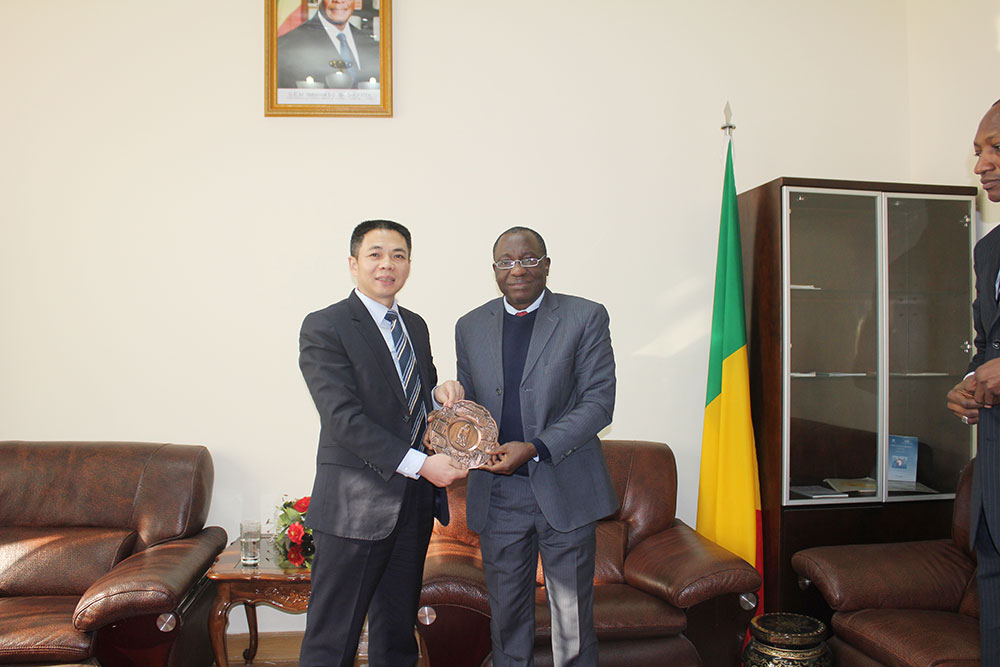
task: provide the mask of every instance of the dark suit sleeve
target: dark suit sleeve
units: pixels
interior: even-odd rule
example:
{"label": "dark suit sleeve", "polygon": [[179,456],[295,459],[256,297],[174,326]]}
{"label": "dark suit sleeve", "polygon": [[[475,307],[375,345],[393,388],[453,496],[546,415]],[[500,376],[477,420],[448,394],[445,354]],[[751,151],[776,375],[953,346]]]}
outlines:
{"label": "dark suit sleeve", "polygon": [[[306,317],[301,328],[299,365],[321,418],[322,427],[319,462],[349,464],[353,461],[363,462],[388,481],[409,449],[409,443],[398,435],[391,432],[373,418],[373,411],[387,411],[387,395],[380,371],[376,368],[358,369],[352,361],[339,330],[327,314],[320,311]],[[348,451],[353,457],[345,456]]]}
{"label": "dark suit sleeve", "polygon": [[582,444],[591,441],[599,431],[611,423],[614,407],[616,387],[615,365],[610,333],[608,312],[603,305],[595,304],[584,325],[574,356],[572,381],[575,385],[575,400],[571,408],[555,421],[547,424],[537,437],[544,442],[550,454],[553,464],[557,464]]}
{"label": "dark suit sleeve", "polygon": [[[976,296],[972,306],[975,333],[974,344],[975,352],[966,373],[975,371],[985,360],[985,351],[986,337],[985,328],[981,319],[981,308],[980,303],[985,287],[992,293],[994,289],[996,276],[990,277],[981,275],[981,270],[986,262],[982,256],[985,251],[985,243],[981,242],[974,247],[974,274],[976,278]],[[984,285],[984,281],[989,284]]]}

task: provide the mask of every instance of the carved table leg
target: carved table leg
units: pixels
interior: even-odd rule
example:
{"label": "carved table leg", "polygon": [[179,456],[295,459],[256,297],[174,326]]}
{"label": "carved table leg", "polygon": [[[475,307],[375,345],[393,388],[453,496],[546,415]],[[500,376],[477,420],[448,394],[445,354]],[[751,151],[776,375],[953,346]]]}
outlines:
{"label": "carved table leg", "polygon": [[211,641],[216,667],[228,667],[226,640],[226,629],[229,610],[231,606],[230,591],[229,585],[225,583],[218,583],[216,597],[209,620],[209,628]]}
{"label": "carved table leg", "polygon": [[250,644],[248,649],[244,650],[243,657],[246,664],[252,664],[257,652],[258,646],[258,634],[256,608],[252,602],[245,602],[244,604],[247,620]]}

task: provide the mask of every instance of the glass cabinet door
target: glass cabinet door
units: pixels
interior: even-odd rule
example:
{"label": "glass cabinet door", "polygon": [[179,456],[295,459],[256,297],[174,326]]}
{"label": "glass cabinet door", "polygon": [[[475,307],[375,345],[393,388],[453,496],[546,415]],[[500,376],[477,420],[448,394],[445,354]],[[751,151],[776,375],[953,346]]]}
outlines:
{"label": "glass cabinet door", "polygon": [[881,201],[879,192],[799,188],[786,188],[784,192],[784,272],[786,283],[783,331],[785,347],[785,414],[790,415],[784,426],[785,502],[870,501],[881,494],[880,441],[879,345],[880,337],[879,228]]}
{"label": "glass cabinet door", "polygon": [[968,198],[886,194],[886,226],[888,330],[888,422],[886,481],[888,498],[955,493],[960,472],[972,455],[972,431],[945,408],[945,394],[964,376],[972,341],[970,255],[973,202]]}

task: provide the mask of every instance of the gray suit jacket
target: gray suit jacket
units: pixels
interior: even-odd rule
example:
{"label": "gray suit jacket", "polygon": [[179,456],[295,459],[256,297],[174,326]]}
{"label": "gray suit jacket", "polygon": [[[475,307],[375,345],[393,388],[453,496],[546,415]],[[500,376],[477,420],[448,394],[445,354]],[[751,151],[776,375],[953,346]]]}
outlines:
{"label": "gray suit jacket", "polygon": [[[576,297],[546,291],[534,324],[520,387],[504,387],[502,357],[503,299],[495,299],[463,316],[456,325],[456,346],[458,378],[466,389],[466,397],[484,406],[499,423],[504,391],[519,391],[525,440],[540,438],[550,450],[551,460],[528,463],[531,485],[540,508],[549,524],[557,530],[567,532],[609,515],[617,509],[618,503],[597,433],[611,422],[616,390],[615,365],[610,337],[608,312],[600,304]],[[479,533],[485,526],[495,474],[476,470],[469,473],[467,493],[467,522],[470,529]]]}
{"label": "gray suit jacket", "polygon": [[[985,362],[1000,357],[1000,312],[995,297],[995,283],[1000,267],[1000,227],[993,230],[977,243],[974,252],[974,261],[976,281],[976,298],[973,304],[973,315],[975,331],[975,354],[967,371],[972,371]],[[979,410],[978,442],[977,455],[972,486],[970,536],[972,546],[974,550],[980,512],[984,512],[992,534],[996,537],[1000,534],[1000,408]]]}
{"label": "gray suit jacket", "polygon": [[[395,471],[409,449],[411,423],[404,394],[394,360],[379,329],[361,300],[352,292],[347,299],[306,316],[300,332],[300,367],[320,416],[321,427],[315,480],[307,518],[308,526],[334,536],[375,541],[387,537],[397,524],[407,479]],[[400,307],[399,311],[409,333],[421,377],[423,398],[429,412],[432,408],[430,391],[437,383],[426,324],[418,314]],[[435,488],[435,514],[444,525],[448,522],[445,489]]]}

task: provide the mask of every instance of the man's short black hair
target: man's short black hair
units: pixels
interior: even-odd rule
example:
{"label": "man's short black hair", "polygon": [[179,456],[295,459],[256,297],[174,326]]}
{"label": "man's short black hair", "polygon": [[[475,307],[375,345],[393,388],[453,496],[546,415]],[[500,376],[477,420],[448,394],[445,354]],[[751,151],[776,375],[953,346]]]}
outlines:
{"label": "man's short black hair", "polygon": [[381,229],[394,231],[400,234],[405,240],[408,254],[411,254],[411,235],[407,228],[401,224],[394,221],[386,220],[367,220],[357,225],[353,230],[350,241],[350,255],[357,258],[360,247],[364,237],[369,232],[376,229]]}
{"label": "man's short black hair", "polygon": [[533,229],[521,226],[515,226],[508,229],[499,235],[496,240],[493,247],[493,253],[494,257],[500,241],[504,236],[517,233],[524,233],[531,234],[537,241],[540,247],[543,256],[548,254],[547,253],[546,245],[541,235]]}

